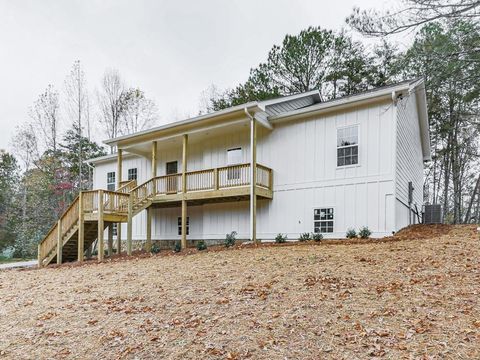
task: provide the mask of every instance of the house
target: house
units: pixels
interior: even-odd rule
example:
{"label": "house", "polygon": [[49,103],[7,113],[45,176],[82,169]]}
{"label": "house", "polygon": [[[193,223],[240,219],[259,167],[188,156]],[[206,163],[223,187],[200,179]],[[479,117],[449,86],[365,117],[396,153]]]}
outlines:
{"label": "house", "polygon": [[172,245],[172,241],[181,242],[183,248],[197,240],[219,241],[232,231],[237,231],[239,240],[273,240],[278,233],[286,234],[289,239],[297,239],[302,232],[321,232],[325,238],[343,238],[347,229],[368,226],[374,237],[386,236],[418,220],[423,200],[423,178],[424,162],[430,160],[430,145],[424,81],[417,79],[375,89],[359,94],[322,102],[318,90],[266,101],[253,102],[105,141],[107,145],[118,149],[116,154],[89,160],[94,169],[94,190],[82,194],[47,236],[39,248],[42,264],[54,261],[81,260],[93,241],[98,239],[99,259],[103,259],[105,235],[110,254],[115,243],[130,254],[135,244],[145,244],[148,250],[153,242]]}

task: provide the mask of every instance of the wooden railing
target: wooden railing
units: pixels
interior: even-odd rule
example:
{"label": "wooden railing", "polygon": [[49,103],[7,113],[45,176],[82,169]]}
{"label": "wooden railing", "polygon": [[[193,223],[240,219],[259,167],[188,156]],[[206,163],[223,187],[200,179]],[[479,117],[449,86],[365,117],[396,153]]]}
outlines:
{"label": "wooden railing", "polygon": [[[98,211],[99,199],[101,193],[103,198],[102,199],[105,213],[128,214],[128,202],[130,195],[127,193],[116,192],[103,190],[82,191],[82,207],[84,213],[92,213]],[[57,247],[59,232],[58,221],[50,230],[38,246],[38,259],[40,266],[44,259],[48,257]],[[62,238],[78,223],[79,217],[79,198],[78,195],[59,219],[61,225],[60,234]]]}
{"label": "wooden railing", "polygon": [[128,193],[132,190],[137,186],[137,181],[135,180],[131,180],[127,181],[124,181],[120,182],[120,187],[115,191],[118,192],[124,193]]}

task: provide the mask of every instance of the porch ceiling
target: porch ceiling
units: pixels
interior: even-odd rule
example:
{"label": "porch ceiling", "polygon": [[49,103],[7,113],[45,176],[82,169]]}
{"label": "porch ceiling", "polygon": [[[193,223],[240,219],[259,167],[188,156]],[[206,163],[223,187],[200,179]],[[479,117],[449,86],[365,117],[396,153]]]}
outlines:
{"label": "porch ceiling", "polygon": [[[249,119],[242,119],[234,122],[230,122],[215,126],[195,130],[188,133],[189,138],[188,139],[189,145],[210,141],[215,138],[221,137],[229,134],[242,132],[246,133],[250,131],[249,123]],[[164,150],[168,150],[174,148],[182,148],[182,134],[178,134],[173,136],[154,139],[138,143],[122,146],[122,149],[128,152],[146,157],[151,159],[152,143],[153,141],[157,141],[157,152],[160,153]]]}

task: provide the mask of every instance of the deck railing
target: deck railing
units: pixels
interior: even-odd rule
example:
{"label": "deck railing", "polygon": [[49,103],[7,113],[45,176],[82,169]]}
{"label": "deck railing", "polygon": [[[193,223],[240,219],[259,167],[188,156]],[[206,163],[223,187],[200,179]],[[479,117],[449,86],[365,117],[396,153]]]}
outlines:
{"label": "deck railing", "polygon": [[[153,197],[159,195],[177,194],[182,192],[182,174],[173,174],[153,178],[144,183],[137,186],[136,180],[123,182],[117,191],[98,190],[82,191],[82,204],[79,203],[80,197],[75,199],[60,218],[61,228],[58,232],[58,222],[53,226],[38,246],[39,265],[56,249],[59,233],[62,239],[77,223],[79,219],[79,209],[82,208],[84,214],[90,214],[98,212],[99,200],[103,203],[103,212],[124,215],[128,214],[129,200],[131,196],[133,207]],[[216,190],[250,185],[251,167],[249,163],[216,168],[186,172],[186,188],[187,192]],[[272,190],[272,170],[257,163],[256,180],[256,185],[268,189]]]}
{"label": "deck railing", "polygon": [[[128,200],[130,195],[127,193],[116,192],[103,190],[82,191],[82,207],[84,213],[93,213],[98,211],[99,197],[101,193],[105,213],[128,214]],[[76,225],[79,219],[80,203],[78,195],[59,219],[61,226],[60,233],[62,238]],[[39,265],[57,248],[58,236],[58,221],[52,227],[38,246]]]}
{"label": "deck railing", "polygon": [[[246,186],[250,184],[250,164],[248,163],[195,171],[186,172],[186,188],[187,192],[215,190],[235,187]],[[172,174],[174,175],[159,176],[139,185],[130,192],[133,195],[133,204],[158,195],[164,195],[182,193],[182,174]],[[257,178],[256,185],[269,189],[272,189],[272,170],[262,165],[257,164]]]}

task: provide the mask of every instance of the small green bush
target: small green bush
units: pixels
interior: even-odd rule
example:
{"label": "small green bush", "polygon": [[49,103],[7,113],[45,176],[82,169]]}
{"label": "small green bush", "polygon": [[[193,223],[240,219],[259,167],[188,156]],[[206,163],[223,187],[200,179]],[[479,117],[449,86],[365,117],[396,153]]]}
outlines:
{"label": "small green bush", "polygon": [[355,229],[351,228],[349,228],[346,233],[346,238],[353,239],[351,238],[355,238],[357,237],[357,233],[356,233]]}
{"label": "small green bush", "polygon": [[154,254],[156,254],[160,252],[160,246],[157,244],[153,244],[151,247],[150,252]]}
{"label": "small green bush", "polygon": [[199,251],[206,250],[207,248],[207,246],[204,240],[200,240],[199,242],[198,240],[196,247]]}
{"label": "small green bush", "polygon": [[312,239],[311,235],[309,234],[311,233],[305,232],[307,233],[302,233],[299,238],[298,240],[301,242],[308,241]]}
{"label": "small green bush", "polygon": [[230,234],[226,234],[225,242],[225,246],[228,247],[234,246],[235,244],[237,232],[236,231],[232,231]]}
{"label": "small green bush", "polygon": [[177,242],[175,243],[174,252],[181,252],[181,244],[180,242]]}
{"label": "small green bush", "polygon": [[280,233],[275,237],[275,242],[278,243],[285,243],[287,239],[287,236]]}
{"label": "small green bush", "polygon": [[313,232],[312,237],[315,242],[319,242],[323,239],[323,235],[320,233],[314,233]]}
{"label": "small green bush", "polygon": [[359,236],[363,239],[368,239],[372,233],[368,227],[366,225],[359,230]]}

